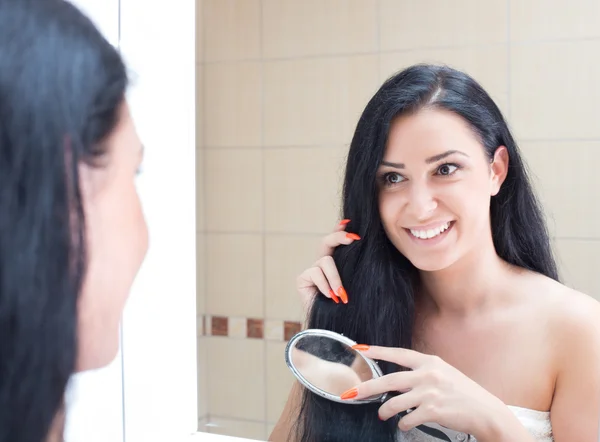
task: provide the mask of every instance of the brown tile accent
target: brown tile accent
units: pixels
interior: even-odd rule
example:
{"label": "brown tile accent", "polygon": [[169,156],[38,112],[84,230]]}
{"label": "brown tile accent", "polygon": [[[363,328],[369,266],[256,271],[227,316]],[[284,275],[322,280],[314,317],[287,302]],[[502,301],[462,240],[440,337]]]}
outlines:
{"label": "brown tile accent", "polygon": [[228,336],[228,318],[224,317],[212,316],[212,336]]}
{"label": "brown tile accent", "polygon": [[253,319],[247,318],[247,337],[252,338],[263,339],[264,333],[264,319]]}
{"label": "brown tile accent", "polygon": [[289,341],[293,336],[301,331],[301,323],[297,322],[284,321],[284,341]]}
{"label": "brown tile accent", "polygon": [[202,336],[206,336],[206,317],[204,314],[202,317]]}

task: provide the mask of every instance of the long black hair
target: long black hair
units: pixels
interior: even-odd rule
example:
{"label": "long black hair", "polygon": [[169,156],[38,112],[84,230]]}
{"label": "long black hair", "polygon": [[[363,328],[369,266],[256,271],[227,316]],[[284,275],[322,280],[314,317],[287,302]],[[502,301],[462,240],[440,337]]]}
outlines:
{"label": "long black hair", "polygon": [[118,53],[103,37],[92,23],[70,3],[62,0],[0,0],[0,442],[40,442],[46,439],[54,420],[61,410],[66,385],[76,366],[77,346],[77,302],[86,268],[85,224],[79,185],[78,167],[82,162],[98,167],[105,152],[103,142],[116,125],[128,80],[124,65]]}
{"label": "long black hair", "polygon": [[[493,241],[497,254],[506,262],[559,280],[543,214],[535,195],[517,145],[499,108],[479,84],[465,73],[443,66],[415,65],[400,72],[387,80],[369,102],[359,120],[351,143],[347,161],[343,191],[343,218],[351,220],[348,230],[359,234],[362,239],[348,246],[338,247],[333,256],[344,285],[353,300],[342,308],[323,296],[316,296],[309,315],[308,327],[332,330],[350,337],[359,343],[395,347],[411,348],[415,306],[415,288],[418,282],[418,271],[391,243],[384,232],[378,208],[378,187],[376,183],[376,172],[382,161],[390,128],[395,118],[427,107],[447,110],[463,118],[479,138],[490,160],[499,146],[506,146],[510,162],[507,176],[499,193],[492,198],[490,212]],[[384,422],[379,421],[377,411],[381,404],[349,405],[331,402],[304,389],[299,416],[295,430],[296,439],[303,442],[397,441],[397,418]],[[396,365],[380,362],[384,374],[399,370]]]}

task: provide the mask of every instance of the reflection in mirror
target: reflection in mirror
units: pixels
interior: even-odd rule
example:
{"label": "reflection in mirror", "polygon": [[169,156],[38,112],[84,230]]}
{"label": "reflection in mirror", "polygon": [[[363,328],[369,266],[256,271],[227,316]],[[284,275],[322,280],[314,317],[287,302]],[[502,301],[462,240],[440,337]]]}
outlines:
{"label": "reflection in mirror", "polygon": [[360,403],[383,400],[386,395],[379,395],[359,401],[350,401],[340,399],[341,394],[361,383],[382,375],[376,363],[367,359],[359,352],[353,349],[354,342],[342,336],[326,330],[305,330],[292,338],[286,348],[286,361],[289,367],[303,385],[318,394],[331,400],[349,403]]}
{"label": "reflection in mirror", "polygon": [[344,392],[364,381],[372,379],[373,375],[370,368],[358,352],[343,344],[323,336],[305,336],[299,340],[291,352],[291,361],[302,376],[314,386],[332,395],[339,396]]}
{"label": "reflection in mirror", "polygon": [[[357,262],[375,262],[374,235],[389,245],[385,237],[365,224],[365,215],[375,213],[374,185],[388,188],[388,220],[393,216],[394,197],[413,196],[407,207],[431,213],[431,222],[457,220],[445,236],[464,245],[449,244],[448,253],[416,253],[416,269],[446,268],[446,262],[490,242],[466,225],[487,226],[488,198],[465,200],[463,193],[478,188],[444,176],[455,170],[454,177],[487,177],[488,165],[475,150],[476,169],[460,162],[464,156],[439,169],[423,160],[441,152],[455,135],[444,137],[448,143],[425,143],[433,149],[426,157],[422,149],[408,150],[390,161],[404,164],[404,172],[387,170],[384,184],[353,180],[356,197],[340,199],[345,169],[353,176],[378,176],[370,149],[348,163],[349,148],[361,114],[385,79],[415,63],[426,62],[448,65],[473,76],[488,92],[515,131],[549,223],[552,246],[566,284],[600,300],[599,254],[596,204],[600,197],[593,157],[600,146],[595,77],[581,72],[596,72],[600,61],[582,47],[598,43],[575,39],[574,15],[589,29],[600,29],[600,16],[582,2],[523,2],[530,6],[504,19],[521,39],[543,42],[540,47],[507,39],[498,25],[497,2],[452,2],[453,20],[446,20],[447,10],[429,7],[429,2],[412,2],[410,14],[405,14],[406,2],[339,1],[345,8],[323,8],[320,2],[284,1],[198,0],[198,106],[197,192],[198,198],[198,339],[199,429],[229,435],[289,442],[288,433],[300,415],[297,405],[306,391],[282,359],[288,341],[305,326],[337,330],[366,344],[415,345],[414,350],[434,352],[471,378],[489,380],[486,390],[510,392],[502,401],[536,410],[538,425],[547,426],[554,383],[542,394],[524,394],[553,373],[539,356],[548,341],[542,314],[551,306],[549,290],[541,288],[516,296],[520,283],[506,291],[512,299],[529,303],[533,311],[517,306],[502,310],[502,329],[486,316],[480,332],[467,336],[449,323],[424,324],[413,337],[402,325],[437,319],[437,314],[391,314],[383,320],[376,318],[390,312],[388,301],[365,293],[374,284],[398,298],[398,286],[373,273],[344,265],[350,253]],[[331,254],[331,240],[325,253],[322,246],[341,218],[349,218],[344,232],[361,236],[353,243],[340,232],[339,274],[318,297],[323,322],[305,323],[308,305],[318,290],[306,283],[294,294],[294,279]],[[376,417],[378,403],[344,407],[327,403],[310,417],[315,433],[340,425],[349,433],[359,418],[358,408],[368,409],[373,422],[356,427],[373,435],[384,425]],[[414,238],[399,230],[400,244],[410,249],[445,246],[423,230]],[[540,232],[523,223],[510,236],[505,228],[493,237],[517,246]],[[355,137],[360,141],[365,133],[374,134],[365,147],[384,137],[383,119],[366,117],[365,129]],[[527,265],[540,264],[545,240],[524,249]],[[452,205],[446,197],[429,206],[426,197],[441,189],[452,189]],[[398,26],[398,19],[413,23],[443,23],[433,34],[428,27]],[[305,371],[305,375],[336,393],[341,386]],[[301,349],[296,360],[310,369],[315,354]],[[425,132],[439,132],[438,120],[427,120],[422,127]],[[416,212],[401,218],[406,227],[419,225]],[[556,29],[534,26],[550,13]],[[458,282],[475,280],[475,266],[466,274],[453,277]],[[382,255],[380,265],[392,272],[399,266]],[[460,301],[473,284],[466,284],[453,306],[464,308]],[[352,319],[360,311],[369,317],[369,326]],[[320,359],[352,376],[341,363]],[[477,29],[472,27],[473,5],[478,9]],[[365,280],[358,291],[350,276]],[[489,133],[501,121],[481,125]],[[299,385],[302,395],[290,395],[292,385]],[[550,69],[541,69],[540,58],[549,59]],[[445,304],[448,290],[440,290],[439,299]],[[431,186],[413,187],[416,178]],[[354,209],[342,216],[341,205]],[[539,293],[539,303],[526,300]],[[470,324],[478,318],[464,313]],[[513,372],[511,385],[504,377]],[[445,49],[460,42],[458,50]],[[523,409],[511,408],[518,417]],[[559,55],[568,53],[568,64]],[[509,169],[518,164],[509,158]],[[371,226],[380,223],[369,216]]]}

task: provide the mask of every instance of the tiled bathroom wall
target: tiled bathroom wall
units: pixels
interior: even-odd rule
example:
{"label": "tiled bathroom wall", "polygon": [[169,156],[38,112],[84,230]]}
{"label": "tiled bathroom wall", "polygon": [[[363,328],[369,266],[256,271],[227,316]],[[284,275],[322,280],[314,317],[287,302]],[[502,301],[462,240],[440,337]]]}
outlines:
{"label": "tiled bathroom wall", "polygon": [[318,240],[332,229],[337,220],[344,159],[358,116],[368,99],[389,75],[415,62],[441,62],[465,70],[481,82],[505,112],[531,168],[547,212],[563,278],[570,285],[600,300],[600,231],[596,226],[600,213],[600,182],[595,161],[600,153],[600,2],[585,0],[303,0],[198,0],[197,74],[198,82],[198,266],[199,430],[265,440],[282,408],[293,380],[282,359],[285,342],[300,326],[301,308],[294,288],[296,276],[316,259]]}

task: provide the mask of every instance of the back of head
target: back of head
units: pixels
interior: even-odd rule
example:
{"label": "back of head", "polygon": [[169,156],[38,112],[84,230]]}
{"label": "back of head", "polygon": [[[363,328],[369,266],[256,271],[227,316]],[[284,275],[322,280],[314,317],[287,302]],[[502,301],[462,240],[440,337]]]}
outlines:
{"label": "back of head", "polygon": [[100,164],[104,153],[102,142],[115,126],[127,83],[125,68],[117,51],[102,37],[93,24],[72,5],[64,0],[0,0],[0,442],[39,442],[45,439],[52,424],[62,406],[65,387],[76,363],[77,304],[86,262],[84,234],[85,224],[79,187],[78,164]]}
{"label": "back of head", "polygon": [[[414,65],[388,79],[368,103],[357,125],[348,156],[343,194],[343,218],[351,220],[347,231],[356,232],[362,239],[336,249],[334,259],[351,302],[346,305],[335,304],[322,295],[316,297],[310,313],[308,327],[334,330],[360,343],[393,347],[411,348],[415,307],[415,292],[418,285],[418,271],[396,248],[386,236],[379,213],[377,171],[383,159],[390,129],[396,118],[430,108],[452,112],[467,122],[490,160],[499,146],[506,146],[510,160],[509,171],[500,191],[490,202],[490,218],[492,237],[497,254],[508,263],[558,279],[557,272],[544,219],[528,178],[527,171],[517,146],[498,107],[476,81],[462,72],[444,66]],[[380,405],[346,405],[332,402],[305,391],[297,429],[298,439],[304,441],[396,441],[397,419],[381,423],[376,413]],[[379,364],[386,374],[401,368],[384,362]]]}

